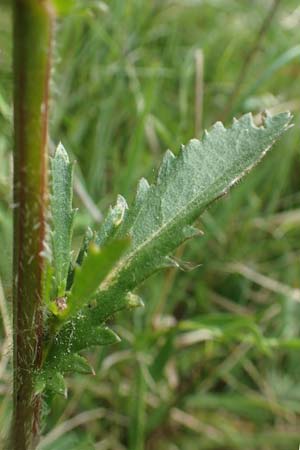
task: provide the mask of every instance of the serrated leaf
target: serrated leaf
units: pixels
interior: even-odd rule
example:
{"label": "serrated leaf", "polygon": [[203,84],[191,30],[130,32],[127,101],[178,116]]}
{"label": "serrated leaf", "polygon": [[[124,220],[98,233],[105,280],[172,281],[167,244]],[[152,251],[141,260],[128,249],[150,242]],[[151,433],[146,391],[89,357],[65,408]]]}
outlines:
{"label": "serrated leaf", "polygon": [[[273,117],[267,116],[263,127],[255,127],[251,114],[244,115],[240,120],[236,120],[231,128],[227,129],[220,123],[215,124],[209,133],[206,132],[202,141],[192,140],[182,148],[176,159],[169,151],[163,162],[156,184],[149,186],[144,182],[140,183],[136,200],[132,208],[126,211],[126,216],[115,236],[119,238],[129,235],[132,240],[129,248],[103,282],[95,297],[98,304],[90,310],[85,309],[80,317],[74,318],[73,325],[77,327],[80,321],[84,321],[86,327],[91,328],[106,319],[108,311],[115,312],[126,307],[125,296],[145,279],[157,270],[168,265],[169,260],[168,255],[186,239],[195,235],[197,230],[189,227],[203,211],[214,201],[221,197],[260,161],[275,141],[288,129],[291,118],[289,113],[282,113]],[[62,329],[60,339],[66,331]]]}
{"label": "serrated leaf", "polygon": [[[258,163],[277,139],[288,129],[291,118],[290,113],[282,113],[272,117],[268,115],[263,126],[255,127],[251,114],[244,115],[240,120],[236,120],[231,128],[226,129],[219,121],[201,141],[193,139],[187,145],[183,146],[177,158],[169,155],[163,162],[164,169],[159,171],[159,179],[156,185],[150,186],[143,198],[143,203],[138,199],[133,206],[134,216],[128,212],[129,219],[125,220],[117,235],[119,237],[129,234],[132,240],[131,246],[101,287],[97,295],[100,316],[104,304],[120,299],[125,290],[131,291],[146,278],[159,268],[166,265],[166,257],[187,238],[192,236],[197,232],[189,227],[211,203],[221,197]],[[93,321],[98,315],[93,310]]]}
{"label": "serrated leaf", "polygon": [[66,323],[55,339],[51,348],[51,351],[47,361],[53,361],[49,364],[59,364],[60,359],[62,359],[67,352],[77,352],[88,348],[92,346],[99,346],[115,344],[119,342],[120,338],[114,331],[107,327],[99,326],[99,324],[103,323],[118,311],[126,309],[130,310],[144,306],[142,299],[133,293],[129,292],[121,298],[114,299],[109,303],[104,303],[100,313],[97,309],[97,320],[92,325],[90,319],[93,314],[95,305],[91,304],[70,321]]}
{"label": "serrated leaf", "polygon": [[51,160],[51,174],[52,182],[51,205],[52,222],[53,226],[52,237],[52,247],[55,272],[55,277],[57,288],[57,296],[63,296],[65,292],[69,267],[71,260],[71,245],[73,222],[75,212],[72,208],[72,191],[73,167],[69,160],[68,155],[62,144],[59,144],[54,156]]}
{"label": "serrated leaf", "polygon": [[114,331],[107,327],[95,326],[91,327],[89,323],[77,317],[75,320],[68,322],[54,341],[46,362],[46,367],[56,367],[63,371],[63,369],[68,363],[68,358],[71,353],[75,354],[82,350],[95,346],[111,345],[120,342],[120,338]]}
{"label": "serrated leaf", "polygon": [[76,314],[89,300],[101,283],[112,269],[129,244],[129,239],[124,239],[122,240],[114,241],[102,249],[92,242],[90,245],[87,254],[83,261],[82,266],[77,266],[75,269],[74,280],[72,289],[67,299],[67,307],[60,314],[61,319],[65,320]]}
{"label": "serrated leaf", "polygon": [[276,116],[266,118],[264,127],[255,127],[250,114],[243,116],[240,120],[236,121],[230,129],[226,130],[221,123],[217,123],[205,137],[200,141],[193,139],[183,148],[176,159],[169,155],[163,162],[164,169],[160,170],[157,184],[150,187],[144,200],[135,213],[135,217],[120,230],[120,235],[129,233],[133,241],[130,250],[115,271],[115,275],[118,280],[124,275],[128,281],[130,291],[137,284],[150,275],[160,263],[161,259],[174,250],[186,237],[186,226],[194,222],[209,204],[226,193],[235,184],[261,159],[274,142],[288,127],[290,116],[287,112]]}

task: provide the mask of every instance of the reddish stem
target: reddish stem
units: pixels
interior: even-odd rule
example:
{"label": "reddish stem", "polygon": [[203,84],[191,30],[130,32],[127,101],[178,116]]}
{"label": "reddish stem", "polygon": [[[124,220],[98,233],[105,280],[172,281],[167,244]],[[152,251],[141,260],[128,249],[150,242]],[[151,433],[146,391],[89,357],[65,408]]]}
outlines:
{"label": "reddish stem", "polygon": [[13,298],[14,308],[14,410],[11,440],[11,449],[16,450],[27,450],[36,448],[39,432],[41,398],[34,391],[34,373],[41,363],[42,358],[43,318],[42,310],[43,294],[43,281],[45,266],[45,250],[48,191],[47,168],[47,143],[49,80],[50,76],[53,18],[49,2],[41,0],[14,0],[14,128],[15,134],[14,167],[14,290]]}

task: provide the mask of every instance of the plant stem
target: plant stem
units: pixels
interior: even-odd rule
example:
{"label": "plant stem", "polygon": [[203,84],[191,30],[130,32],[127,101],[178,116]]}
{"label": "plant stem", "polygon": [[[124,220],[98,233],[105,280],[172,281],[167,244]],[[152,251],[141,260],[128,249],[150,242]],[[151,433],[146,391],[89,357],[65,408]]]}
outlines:
{"label": "plant stem", "polygon": [[14,409],[10,449],[16,450],[30,450],[36,448],[39,432],[41,398],[34,393],[33,372],[40,366],[42,357],[43,319],[42,309],[43,291],[43,279],[45,267],[45,251],[48,186],[47,173],[47,148],[48,104],[53,18],[50,2],[45,0],[14,0],[14,130],[15,134],[14,167],[14,260],[13,324],[14,334]]}

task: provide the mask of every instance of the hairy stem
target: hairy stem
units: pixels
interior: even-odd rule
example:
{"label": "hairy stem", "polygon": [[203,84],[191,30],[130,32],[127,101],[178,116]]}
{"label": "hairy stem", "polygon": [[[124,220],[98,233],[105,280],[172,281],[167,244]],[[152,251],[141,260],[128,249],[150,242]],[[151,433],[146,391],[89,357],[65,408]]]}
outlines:
{"label": "hairy stem", "polygon": [[14,450],[30,450],[36,447],[39,434],[40,410],[41,398],[34,394],[33,371],[40,366],[42,357],[43,318],[41,304],[42,306],[43,279],[45,267],[45,248],[47,204],[47,134],[49,79],[50,69],[53,16],[50,3],[45,0],[14,0],[14,126],[15,138],[14,161],[14,288],[13,296],[14,314],[14,409],[10,448]]}

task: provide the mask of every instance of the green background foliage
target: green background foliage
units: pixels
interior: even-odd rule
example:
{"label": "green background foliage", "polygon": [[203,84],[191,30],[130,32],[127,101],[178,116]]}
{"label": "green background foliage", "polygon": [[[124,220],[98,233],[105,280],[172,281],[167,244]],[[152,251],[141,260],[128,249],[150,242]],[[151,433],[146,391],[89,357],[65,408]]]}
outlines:
{"label": "green background foliage", "polygon": [[[238,98],[229,107],[237,117],[249,109],[256,113],[265,108],[275,112],[292,109],[296,123],[261,165],[225,199],[211,207],[202,217],[200,227],[206,234],[180,248],[176,256],[177,269],[171,268],[146,282],[140,290],[146,308],[120,314],[109,324],[123,340],[117,344],[85,353],[97,375],[76,375],[68,378],[69,402],[57,396],[45,424],[43,449],[142,449],[171,450],[278,449],[297,448],[300,439],[299,298],[299,131],[300,85],[299,38],[300,13],[297,0],[287,0],[282,2],[248,70]],[[139,177],[147,176],[151,183],[166,148],[176,152],[181,143],[199,135],[195,128],[195,83],[195,55],[200,48],[204,53],[203,128],[207,128],[222,117],[241,67],[271,2],[225,0],[181,1],[114,0],[109,2],[93,2],[89,10],[82,10],[60,19],[58,29],[51,126],[53,148],[60,139],[76,161],[74,206],[80,208],[75,220],[75,251],[79,247],[85,226],[100,227],[99,219],[120,192],[131,204]],[[11,43],[10,10],[7,4],[0,16],[1,67],[0,90],[0,237],[1,245],[0,274],[7,302],[1,301],[2,316],[10,308],[11,178]],[[6,319],[1,325],[0,397],[1,435],[7,430],[10,407],[9,323]],[[228,126],[231,121],[231,111],[225,119]]]}

